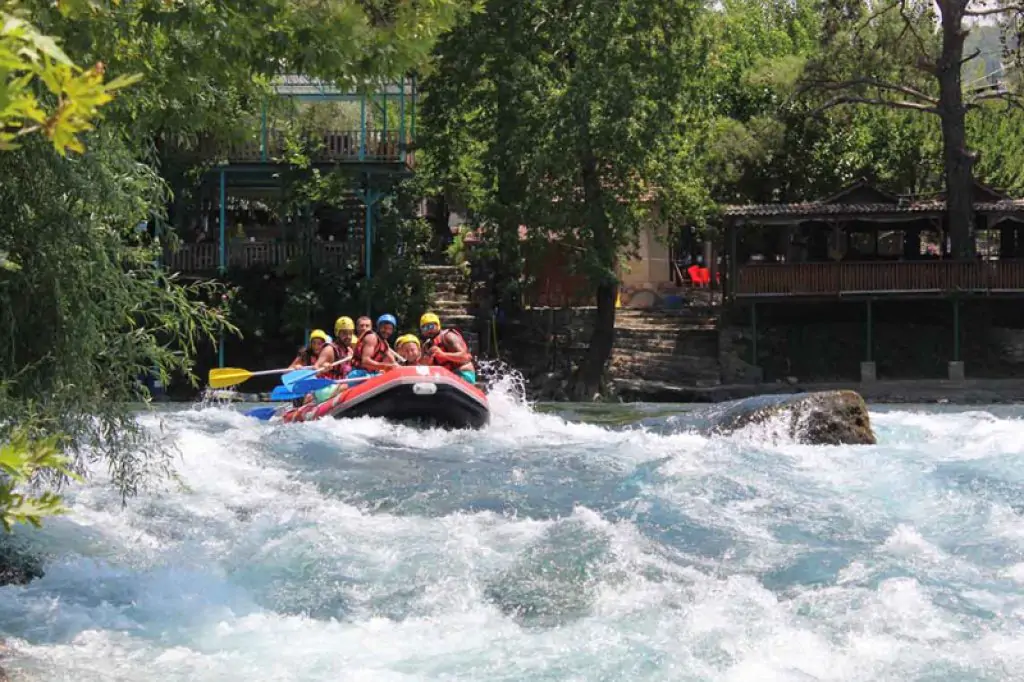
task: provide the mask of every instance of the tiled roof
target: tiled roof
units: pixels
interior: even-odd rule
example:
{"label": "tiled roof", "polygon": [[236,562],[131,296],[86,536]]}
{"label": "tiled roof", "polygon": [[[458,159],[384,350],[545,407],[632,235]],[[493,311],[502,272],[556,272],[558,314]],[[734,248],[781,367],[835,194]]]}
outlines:
{"label": "tiled roof", "polygon": [[[945,211],[945,202],[940,200],[929,200],[903,203],[865,203],[853,204],[814,202],[742,205],[728,205],[723,207],[723,215],[735,217],[772,217],[824,215],[838,215],[892,213],[933,213]],[[974,202],[974,210],[980,212],[1009,212],[1024,211],[1024,200],[1005,200],[993,202]]]}

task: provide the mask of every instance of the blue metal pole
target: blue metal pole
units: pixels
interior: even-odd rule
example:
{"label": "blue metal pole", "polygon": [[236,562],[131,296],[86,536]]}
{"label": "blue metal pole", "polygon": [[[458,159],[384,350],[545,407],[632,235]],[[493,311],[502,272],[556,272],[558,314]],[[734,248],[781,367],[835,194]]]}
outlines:
{"label": "blue metal pole", "polygon": [[360,101],[361,105],[360,112],[361,121],[360,122],[360,143],[359,160],[361,161],[365,159],[366,153],[366,104],[366,97],[364,93]]}
{"label": "blue metal pole", "polygon": [[[222,168],[219,175],[219,188],[220,194],[219,217],[219,271],[222,276],[226,271],[226,171]],[[221,334],[219,340],[218,356],[219,368],[225,367],[225,351],[223,334]]]}

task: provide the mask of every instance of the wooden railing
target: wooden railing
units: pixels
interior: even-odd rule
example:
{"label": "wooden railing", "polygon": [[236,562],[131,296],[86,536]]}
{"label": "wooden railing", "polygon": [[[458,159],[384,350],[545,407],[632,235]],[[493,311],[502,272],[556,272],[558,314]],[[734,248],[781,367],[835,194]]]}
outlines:
{"label": "wooden railing", "polygon": [[[308,255],[314,267],[342,267],[351,262],[361,262],[362,252],[358,245],[316,242],[308,251],[303,245],[294,243],[245,242],[227,244],[225,254],[228,267],[248,268],[258,266],[277,267]],[[197,244],[182,244],[177,250],[164,253],[163,265],[170,271],[192,274],[216,272],[219,266],[220,250],[217,243],[201,243]]]}
{"label": "wooden railing", "polygon": [[997,261],[932,261],[812,263],[790,264],[755,264],[739,267],[735,292],[738,297],[765,296],[801,296],[867,293],[884,294],[966,291],[1024,291],[1024,261],[1014,260]]}
{"label": "wooden railing", "polygon": [[[409,135],[405,133],[405,146],[402,143],[401,131],[357,130],[328,131],[310,136],[310,159],[315,162],[360,162],[399,163],[404,161],[411,166],[413,157]],[[277,158],[283,155],[285,137],[283,133],[271,130],[266,135],[266,152],[262,149],[264,142],[259,135],[239,142],[229,143],[216,143],[208,140],[200,145],[200,152],[205,156],[221,155],[234,162],[257,162]]]}

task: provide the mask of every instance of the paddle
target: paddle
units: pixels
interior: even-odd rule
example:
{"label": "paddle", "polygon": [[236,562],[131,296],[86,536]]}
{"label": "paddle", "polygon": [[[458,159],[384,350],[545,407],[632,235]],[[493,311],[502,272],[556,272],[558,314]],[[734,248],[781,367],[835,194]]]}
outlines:
{"label": "paddle", "polygon": [[309,371],[307,370],[293,370],[289,368],[269,370],[254,372],[240,368],[219,368],[210,370],[208,380],[208,384],[210,388],[223,388],[239,384],[247,380],[252,377],[276,374],[281,374],[293,371]]}
{"label": "paddle", "polygon": [[285,386],[276,386],[270,394],[270,401],[291,401],[297,399],[303,398],[305,394],[298,394],[291,391]]}
{"label": "paddle", "polygon": [[274,407],[260,407],[244,412],[245,416],[256,418],[262,421],[266,421],[274,417],[280,408]]}
{"label": "paddle", "polygon": [[[286,386],[290,385],[307,378],[315,376],[321,371],[314,368],[301,368],[287,372],[282,376],[281,383]],[[341,359],[331,363],[323,369],[327,369],[333,367],[351,360],[352,356],[351,354]]]}
{"label": "paddle", "polygon": [[349,379],[335,380],[320,378],[313,378],[301,380],[286,387],[294,393],[301,393],[304,395],[316,390],[339,383],[349,384],[364,381],[375,377],[376,375],[370,376],[360,377]]}

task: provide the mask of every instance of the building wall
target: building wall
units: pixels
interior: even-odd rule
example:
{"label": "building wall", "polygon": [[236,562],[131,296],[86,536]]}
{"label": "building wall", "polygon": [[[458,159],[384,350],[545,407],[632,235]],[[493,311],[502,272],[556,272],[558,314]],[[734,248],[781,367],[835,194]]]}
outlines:
{"label": "building wall", "polygon": [[672,282],[671,252],[668,240],[668,228],[660,223],[655,214],[639,235],[639,249],[635,257],[627,260],[620,269],[620,276],[623,286],[629,288],[653,288]]}

